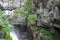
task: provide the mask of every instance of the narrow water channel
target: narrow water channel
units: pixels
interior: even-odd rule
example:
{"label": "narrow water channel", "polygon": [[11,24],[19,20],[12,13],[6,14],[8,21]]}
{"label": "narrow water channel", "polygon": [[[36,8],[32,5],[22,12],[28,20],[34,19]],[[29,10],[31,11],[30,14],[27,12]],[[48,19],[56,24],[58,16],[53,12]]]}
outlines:
{"label": "narrow water channel", "polygon": [[33,40],[33,37],[31,31],[30,33],[28,29],[25,31],[24,27],[20,27],[19,25],[14,25],[16,26],[9,25],[11,26],[10,29],[11,27],[10,35],[12,38],[12,40]]}
{"label": "narrow water channel", "polygon": [[11,26],[10,29],[11,27],[10,35],[12,38],[12,40],[22,40],[18,38],[19,34],[19,29],[18,29],[15,27],[11,25],[9,26]]}

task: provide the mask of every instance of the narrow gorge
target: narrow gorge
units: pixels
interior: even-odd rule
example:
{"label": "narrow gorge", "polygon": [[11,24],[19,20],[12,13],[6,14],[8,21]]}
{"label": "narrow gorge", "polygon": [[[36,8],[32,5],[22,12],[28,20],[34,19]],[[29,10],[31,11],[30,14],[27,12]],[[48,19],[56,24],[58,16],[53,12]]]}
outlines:
{"label": "narrow gorge", "polygon": [[0,0],[0,40],[60,40],[60,0]]}

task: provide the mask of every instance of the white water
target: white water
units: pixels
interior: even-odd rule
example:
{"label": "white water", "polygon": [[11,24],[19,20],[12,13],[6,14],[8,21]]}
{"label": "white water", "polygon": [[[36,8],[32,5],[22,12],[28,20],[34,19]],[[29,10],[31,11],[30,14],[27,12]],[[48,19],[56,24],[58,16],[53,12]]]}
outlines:
{"label": "white water", "polygon": [[[12,38],[12,40],[21,40],[19,32],[19,28],[11,25],[9,23],[10,30],[11,28],[10,35]],[[13,14],[14,10],[10,11],[9,10],[5,10],[4,13],[4,15],[11,15],[11,17],[14,13]],[[21,16],[19,20],[22,19]]]}
{"label": "white water", "polygon": [[[11,27],[10,35],[12,38],[12,40],[21,40],[19,33],[19,30],[14,27],[15,26],[9,25],[10,29]],[[13,11],[5,10],[4,13],[4,15],[11,15],[12,17],[14,9]],[[0,3],[5,9],[8,5],[8,3],[4,3],[0,1]],[[23,2],[22,5],[24,5]],[[18,7],[17,4],[16,6]]]}
{"label": "white water", "polygon": [[10,31],[10,35],[12,38],[12,40],[18,40],[18,38],[16,34],[12,31],[11,33]]}
{"label": "white water", "polygon": [[[21,40],[18,38],[19,34],[19,30],[17,29],[13,26],[9,24],[10,30],[11,28],[10,35],[12,38],[12,40]],[[18,35],[17,36],[17,34],[18,34]]]}

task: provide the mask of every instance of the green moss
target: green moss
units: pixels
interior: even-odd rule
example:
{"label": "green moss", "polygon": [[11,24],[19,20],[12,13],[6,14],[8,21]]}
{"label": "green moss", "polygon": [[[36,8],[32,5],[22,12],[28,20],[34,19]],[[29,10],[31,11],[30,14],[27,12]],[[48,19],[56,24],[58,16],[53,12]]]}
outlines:
{"label": "green moss", "polygon": [[36,25],[36,21],[37,17],[36,14],[30,14],[28,18],[28,23],[29,21],[30,25]]}
{"label": "green moss", "polygon": [[38,31],[37,29],[38,33],[42,33],[47,36],[48,36],[48,40],[60,40],[60,33],[52,34],[50,33],[48,29],[42,28],[38,29]]}
{"label": "green moss", "polygon": [[38,28],[35,26],[31,26],[31,30],[35,30],[35,32]]}
{"label": "green moss", "polygon": [[8,25],[8,23],[5,19],[5,21],[3,20],[1,21],[3,29],[3,30],[6,34],[6,40],[12,40],[12,38],[10,36],[10,29]]}
{"label": "green moss", "polygon": [[41,28],[37,30],[39,33],[42,33],[46,35],[49,35],[50,33],[48,30],[48,29]]}
{"label": "green moss", "polygon": [[4,39],[0,38],[0,40],[7,40],[5,39]]}
{"label": "green moss", "polygon": [[31,19],[36,19],[37,17],[37,15],[35,14],[30,14],[29,17]]}
{"label": "green moss", "polygon": [[46,19],[47,17],[48,16],[44,16],[42,17]]}
{"label": "green moss", "polygon": [[58,17],[57,17],[54,19],[60,20],[60,16]]}
{"label": "green moss", "polygon": [[[9,27],[4,27],[3,30],[6,34],[6,40],[12,40],[12,38],[10,36],[10,32]],[[6,25],[5,24],[5,26],[6,26]]]}
{"label": "green moss", "polygon": [[15,15],[19,16],[18,15],[22,17],[23,17],[27,16],[27,12],[26,12],[23,10],[17,9],[14,11]]}
{"label": "green moss", "polygon": [[0,9],[0,15],[4,14],[3,13]]}
{"label": "green moss", "polygon": [[31,7],[30,6],[30,1],[32,0],[26,0],[25,4],[25,8],[24,6],[25,10],[30,11]]}
{"label": "green moss", "polygon": [[58,1],[56,1],[55,4],[56,6],[60,6],[60,0]]}
{"label": "green moss", "polygon": [[33,19],[36,20],[37,16],[36,14],[30,14],[28,18],[31,22]]}

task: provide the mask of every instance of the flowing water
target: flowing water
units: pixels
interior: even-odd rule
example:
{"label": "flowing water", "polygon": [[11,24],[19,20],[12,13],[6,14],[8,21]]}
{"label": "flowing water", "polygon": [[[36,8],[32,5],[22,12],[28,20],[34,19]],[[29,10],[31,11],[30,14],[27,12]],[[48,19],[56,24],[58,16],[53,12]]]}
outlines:
{"label": "flowing water", "polygon": [[[12,36],[12,40],[21,40],[19,39],[18,38],[19,34],[19,30],[13,26],[11,25],[9,25],[11,30],[10,33],[11,38]],[[18,37],[17,35],[18,33]]]}
{"label": "flowing water", "polygon": [[12,40],[33,40],[32,34],[33,33],[29,32],[29,30],[25,31],[24,27],[20,27],[20,25],[16,25],[14,26],[10,25],[11,30],[10,35],[12,38]]}
{"label": "flowing water", "polygon": [[[33,40],[32,32],[31,31],[30,32],[28,28],[27,31],[24,26],[16,25],[14,26],[9,24],[10,30],[11,28],[10,35],[12,38],[12,40]],[[4,15],[13,15],[13,13],[14,9],[13,11],[9,10],[2,10],[4,11]],[[0,1],[0,5],[1,4],[3,8],[4,7],[9,4],[6,3],[6,4],[2,2],[1,2],[2,0]],[[4,5],[3,6],[3,4],[4,4]],[[8,8],[7,7],[7,9],[8,9]],[[21,19],[21,18],[20,17],[20,19]]]}

